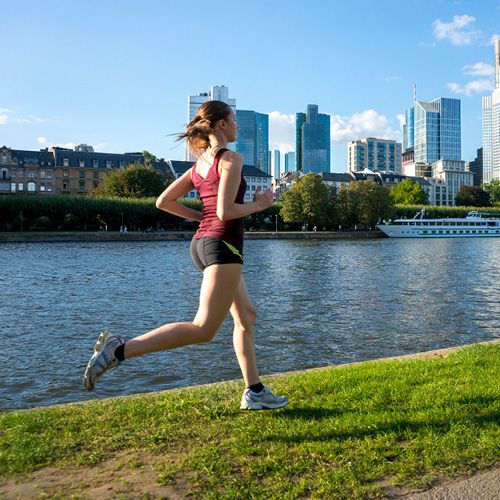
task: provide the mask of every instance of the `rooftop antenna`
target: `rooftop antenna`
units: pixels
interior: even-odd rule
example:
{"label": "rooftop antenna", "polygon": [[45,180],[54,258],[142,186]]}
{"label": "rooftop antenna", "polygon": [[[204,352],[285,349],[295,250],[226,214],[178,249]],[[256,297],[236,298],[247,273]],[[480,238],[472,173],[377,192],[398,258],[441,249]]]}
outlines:
{"label": "rooftop antenna", "polygon": [[413,95],[414,99],[414,103],[416,100],[416,83],[414,83],[414,93],[413,91],[414,97]]}

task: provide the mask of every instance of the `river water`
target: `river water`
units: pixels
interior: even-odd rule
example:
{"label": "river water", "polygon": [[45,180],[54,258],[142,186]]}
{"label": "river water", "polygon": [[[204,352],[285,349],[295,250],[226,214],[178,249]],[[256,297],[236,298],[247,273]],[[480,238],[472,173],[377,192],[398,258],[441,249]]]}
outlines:
{"label": "river water", "polygon": [[[258,312],[256,347],[261,374],[267,374],[397,355],[494,339],[500,337],[500,243],[495,239],[386,239],[337,241],[247,240],[244,273],[247,285]],[[128,338],[155,328],[166,322],[191,320],[196,310],[201,276],[189,260],[188,241],[158,242],[56,243],[1,244],[0,253],[3,270],[0,277],[0,409],[14,409],[137,393],[237,378],[241,377],[231,343],[232,321],[228,319],[212,342],[132,359],[104,376],[92,394],[83,389],[82,376],[96,338],[103,328]]]}

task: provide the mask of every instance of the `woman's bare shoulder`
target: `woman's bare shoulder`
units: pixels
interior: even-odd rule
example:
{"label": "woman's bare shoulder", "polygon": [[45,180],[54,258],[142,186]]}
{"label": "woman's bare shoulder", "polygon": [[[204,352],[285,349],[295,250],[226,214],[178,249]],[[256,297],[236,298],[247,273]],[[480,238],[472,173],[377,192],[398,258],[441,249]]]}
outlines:
{"label": "woman's bare shoulder", "polygon": [[241,154],[231,150],[226,150],[221,156],[221,161],[226,163],[237,164],[242,165],[243,161],[243,157]]}

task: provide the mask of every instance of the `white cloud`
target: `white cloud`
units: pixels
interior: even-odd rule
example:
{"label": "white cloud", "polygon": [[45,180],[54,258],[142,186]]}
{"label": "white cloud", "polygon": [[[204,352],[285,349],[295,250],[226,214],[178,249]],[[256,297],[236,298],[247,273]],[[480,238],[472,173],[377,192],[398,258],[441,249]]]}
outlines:
{"label": "white cloud", "polygon": [[291,151],[295,151],[295,114],[284,114],[278,111],[269,112],[269,146],[271,150],[277,149],[284,153]]}
{"label": "white cloud", "polygon": [[457,94],[463,94],[469,96],[476,93],[476,94],[489,93],[494,90],[494,85],[492,81],[487,79],[480,79],[469,82],[463,86],[462,86],[457,83],[448,83],[447,86],[451,91]]}
{"label": "white cloud", "polygon": [[494,74],[494,66],[490,64],[483,62],[478,62],[472,65],[466,65],[462,68],[464,72],[464,74],[468,75],[481,76],[489,76]]}
{"label": "white cloud", "polygon": [[385,81],[394,81],[399,80],[402,78],[399,76],[387,76],[389,77],[385,77]]}
{"label": "white cloud", "polygon": [[471,26],[469,26],[475,22],[475,17],[464,14],[463,16],[455,15],[452,22],[446,23],[438,19],[433,22],[434,26],[434,35],[439,40],[449,40],[454,45],[458,46],[471,44],[480,36],[481,32],[480,30],[476,30]]}
{"label": "white cloud", "polygon": [[4,125],[10,122],[13,123],[41,123],[49,120],[45,118],[40,118],[33,115],[21,116],[17,111],[6,108],[0,108],[0,125]]}
{"label": "white cloud", "polygon": [[397,114],[396,117],[400,125],[402,128],[406,121],[405,115],[403,114]]}
{"label": "white cloud", "polygon": [[47,138],[45,137],[38,137],[37,140],[38,144],[43,145],[47,144]]}
{"label": "white cloud", "polygon": [[[331,124],[332,132],[332,141],[339,143],[344,143],[353,140],[357,140],[366,137],[374,137],[386,139],[401,140],[401,131],[394,129],[388,118],[372,109],[368,109],[350,116],[333,115]],[[396,119],[401,120],[402,115],[398,115]]]}

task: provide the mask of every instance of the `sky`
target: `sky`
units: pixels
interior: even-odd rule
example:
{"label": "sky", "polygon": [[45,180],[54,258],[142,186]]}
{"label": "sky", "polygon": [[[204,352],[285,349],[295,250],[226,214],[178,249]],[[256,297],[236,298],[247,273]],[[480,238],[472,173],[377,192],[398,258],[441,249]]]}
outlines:
{"label": "sky", "polygon": [[462,160],[472,161],[481,145],[481,97],[490,94],[494,86],[492,39],[500,34],[500,0],[463,1],[459,0],[300,1],[292,0],[220,0],[216,2],[165,0],[63,0],[0,0],[3,21],[0,33],[1,74],[0,85],[0,144],[15,149],[35,150],[56,145],[70,147],[80,143],[91,144],[96,151],[118,153],[147,150],[164,159],[184,159],[184,146],[175,141],[174,134],[182,132],[187,122],[187,96],[208,91],[212,85],[227,85],[230,97],[236,99],[238,109],[249,109],[270,115],[270,150],[295,151],[295,112],[304,112],[308,104],[318,104],[320,112],[332,115],[332,172],[347,171],[347,142],[369,136],[402,141],[401,124],[405,109],[412,105],[414,83],[419,101],[442,97],[461,98],[462,124]]}

